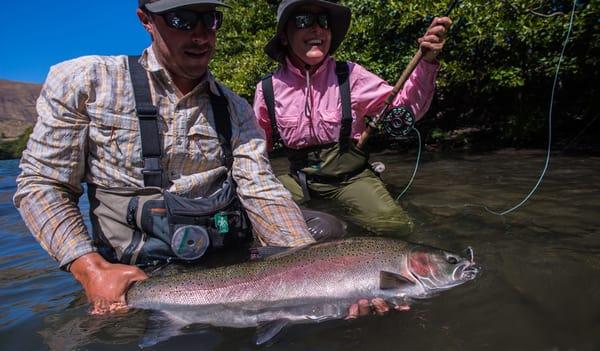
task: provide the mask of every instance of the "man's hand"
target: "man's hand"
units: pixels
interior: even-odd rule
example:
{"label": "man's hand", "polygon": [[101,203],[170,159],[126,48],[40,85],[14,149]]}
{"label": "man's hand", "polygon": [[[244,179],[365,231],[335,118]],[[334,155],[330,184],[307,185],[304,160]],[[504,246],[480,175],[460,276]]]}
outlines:
{"label": "man's hand", "polygon": [[121,264],[112,264],[106,261],[102,256],[97,253],[89,253],[74,260],[70,269],[75,278],[80,282],[86,293],[87,298],[91,305],[91,314],[102,314],[126,309],[125,294],[131,285],[136,281],[147,279],[147,275],[137,267]]}
{"label": "man's hand", "polygon": [[[371,301],[371,305],[368,300],[364,299],[359,300],[357,304],[354,304],[350,306],[348,315],[345,319],[354,319],[360,316],[364,316],[370,314],[372,309],[377,315],[382,315],[388,312],[390,308],[386,301],[381,298],[376,298]],[[406,304],[402,304],[400,305],[394,306],[394,309],[400,311],[406,311],[411,308]]]}
{"label": "man's hand", "polygon": [[434,62],[444,46],[447,34],[452,24],[451,18],[446,17],[435,17],[433,20],[424,36],[418,39],[423,56],[423,59],[428,62]]}

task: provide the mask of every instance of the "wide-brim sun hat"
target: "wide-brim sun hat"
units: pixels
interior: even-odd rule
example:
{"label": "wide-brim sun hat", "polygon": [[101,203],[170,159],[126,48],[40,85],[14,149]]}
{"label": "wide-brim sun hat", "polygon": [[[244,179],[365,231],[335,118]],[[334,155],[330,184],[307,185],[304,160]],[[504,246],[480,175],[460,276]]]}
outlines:
{"label": "wide-brim sun hat", "polygon": [[341,44],[350,26],[351,18],[351,10],[347,7],[329,1],[321,0],[283,0],[278,8],[277,15],[277,26],[275,34],[265,47],[264,50],[267,55],[276,61],[283,62],[286,54],[286,48],[281,42],[280,33],[284,31],[290,17],[296,9],[303,5],[317,5],[325,9],[328,13],[330,17],[330,27],[332,36],[330,49],[328,53],[330,55],[334,53]]}
{"label": "wide-brim sun hat", "polygon": [[230,6],[226,4],[222,1],[216,0],[138,0],[138,5],[140,8],[144,8],[153,13],[161,13],[178,8],[194,5],[210,5],[226,7],[230,8]]}

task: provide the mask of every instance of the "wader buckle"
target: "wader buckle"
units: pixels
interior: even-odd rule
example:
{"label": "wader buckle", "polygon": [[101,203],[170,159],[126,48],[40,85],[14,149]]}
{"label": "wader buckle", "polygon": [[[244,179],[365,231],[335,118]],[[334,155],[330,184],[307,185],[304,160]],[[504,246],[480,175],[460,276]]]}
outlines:
{"label": "wader buckle", "polygon": [[139,119],[156,119],[158,114],[158,110],[157,110],[156,106],[148,104],[139,104],[141,105],[136,108],[136,112]]}
{"label": "wader buckle", "polygon": [[[160,157],[146,157],[144,160],[144,168],[141,172],[144,177],[145,183],[152,184],[163,184],[162,179],[162,170],[160,166]],[[149,182],[145,180],[150,179],[158,179],[158,182]]]}

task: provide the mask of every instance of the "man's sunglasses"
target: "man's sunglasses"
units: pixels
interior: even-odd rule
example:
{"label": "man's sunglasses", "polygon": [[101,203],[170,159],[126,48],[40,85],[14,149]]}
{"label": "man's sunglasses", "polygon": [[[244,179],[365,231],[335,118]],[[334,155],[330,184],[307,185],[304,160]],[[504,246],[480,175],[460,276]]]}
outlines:
{"label": "man's sunglasses", "polygon": [[318,14],[310,13],[298,13],[293,16],[294,22],[295,20],[295,25],[297,29],[303,29],[312,27],[316,22],[322,29],[329,29],[329,15],[325,13]]}
{"label": "man's sunglasses", "polygon": [[200,21],[207,31],[215,31],[220,28],[223,20],[223,13],[219,11],[196,12],[194,11],[182,9],[179,9],[161,14],[166,24],[171,28],[183,31],[191,31],[195,29]]}

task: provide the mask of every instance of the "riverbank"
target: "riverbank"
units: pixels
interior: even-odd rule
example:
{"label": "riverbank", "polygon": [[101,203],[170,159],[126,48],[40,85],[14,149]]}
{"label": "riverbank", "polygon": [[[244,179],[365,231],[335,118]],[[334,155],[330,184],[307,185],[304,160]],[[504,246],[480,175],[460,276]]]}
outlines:
{"label": "riverbank", "polygon": [[27,142],[32,131],[33,127],[28,127],[23,134],[16,138],[6,138],[0,139],[0,160],[5,160],[16,159],[20,158],[23,151],[26,148]]}

